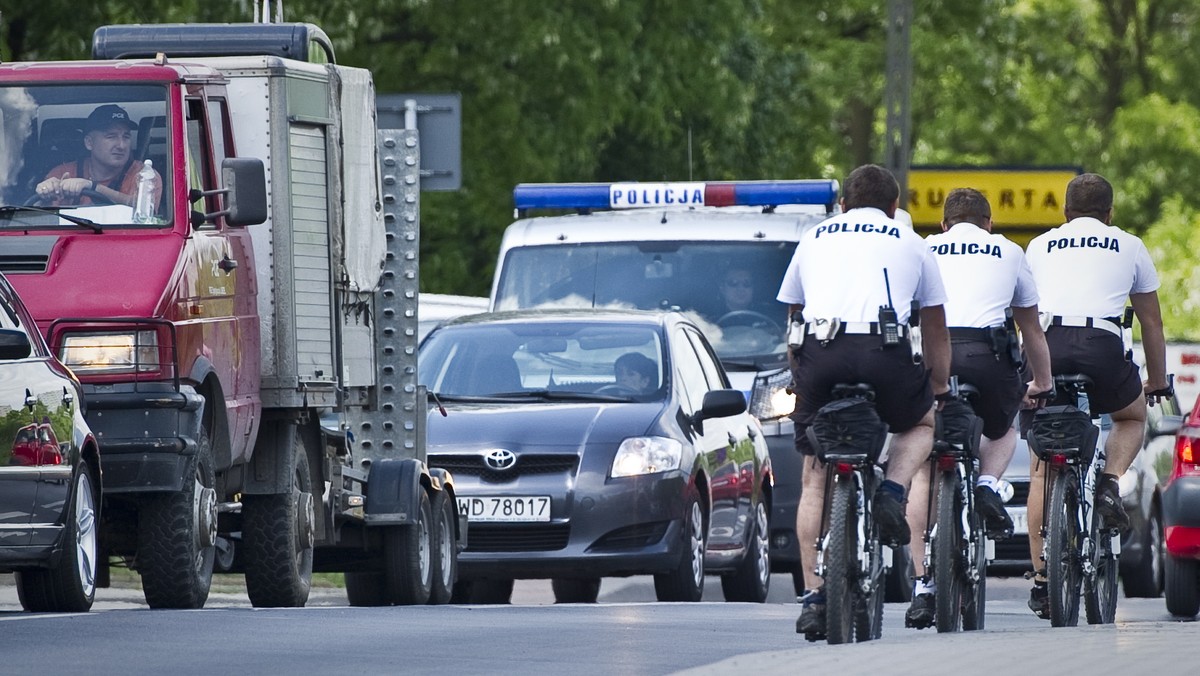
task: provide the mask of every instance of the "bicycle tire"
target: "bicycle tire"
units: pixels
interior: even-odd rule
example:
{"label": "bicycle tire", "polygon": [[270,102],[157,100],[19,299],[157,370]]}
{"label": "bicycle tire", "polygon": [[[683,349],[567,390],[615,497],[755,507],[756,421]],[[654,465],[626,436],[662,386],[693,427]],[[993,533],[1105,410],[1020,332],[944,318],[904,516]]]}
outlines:
{"label": "bicycle tire", "polygon": [[984,630],[985,622],[987,570],[987,538],[983,517],[972,509],[969,515],[969,521],[971,528],[971,540],[967,544],[969,557],[966,562],[969,571],[973,566],[975,582],[968,581],[963,593],[962,618],[962,627],[964,631]]}
{"label": "bicycle tire", "polygon": [[830,523],[827,547],[825,553],[826,639],[829,644],[844,644],[853,640],[855,610],[857,559],[857,484],[851,477],[837,477],[833,483],[830,507]]}
{"label": "bicycle tire", "polygon": [[1094,575],[1085,580],[1084,589],[1084,602],[1086,619],[1089,624],[1110,624],[1114,622],[1118,595],[1118,557],[1112,554],[1112,531],[1100,526],[1101,517],[1093,510],[1091,529],[1092,539],[1095,544],[1091,553]]}
{"label": "bicycle tire", "polygon": [[964,572],[962,563],[964,550],[961,526],[962,501],[961,496],[960,478],[957,472],[939,472],[937,499],[937,519],[931,548],[933,555],[933,573],[937,590],[935,624],[938,633],[957,632],[961,627],[964,581]]}
{"label": "bicycle tire", "polygon": [[[856,587],[857,607],[855,622],[855,641],[860,642],[881,638],[882,629],[882,617],[887,585],[887,569],[883,567],[882,547],[874,526],[868,515],[867,522],[870,526],[869,532],[870,564],[871,593],[865,596],[861,592],[861,586]],[[871,514],[869,508],[865,512]]]}
{"label": "bicycle tire", "polygon": [[1081,578],[1080,554],[1081,530],[1078,518],[1079,492],[1076,472],[1071,466],[1055,470],[1047,468],[1051,477],[1050,502],[1046,505],[1047,523],[1045,540],[1047,574],[1051,624],[1055,627],[1074,626],[1078,624]]}

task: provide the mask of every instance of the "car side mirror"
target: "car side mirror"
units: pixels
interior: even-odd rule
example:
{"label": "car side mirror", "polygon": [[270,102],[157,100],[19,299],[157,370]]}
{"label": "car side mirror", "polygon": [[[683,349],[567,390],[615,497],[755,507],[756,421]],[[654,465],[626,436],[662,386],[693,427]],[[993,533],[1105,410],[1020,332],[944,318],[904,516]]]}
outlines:
{"label": "car side mirror", "polygon": [[701,409],[691,416],[691,424],[703,435],[703,420],[726,417],[741,414],[747,410],[747,405],[744,393],[738,390],[727,389],[710,391],[705,394]]}
{"label": "car side mirror", "polygon": [[14,360],[28,358],[32,352],[32,345],[27,334],[19,329],[0,329],[0,360]]}

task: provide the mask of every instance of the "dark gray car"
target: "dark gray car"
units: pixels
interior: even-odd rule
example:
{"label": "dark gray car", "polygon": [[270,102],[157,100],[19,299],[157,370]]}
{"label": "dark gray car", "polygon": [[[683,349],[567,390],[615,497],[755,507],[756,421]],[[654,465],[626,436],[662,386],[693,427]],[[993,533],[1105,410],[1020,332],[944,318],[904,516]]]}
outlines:
{"label": "dark gray car", "polygon": [[78,381],[48,350],[37,328],[6,279],[0,276],[0,572],[15,572],[21,605],[30,611],[88,611],[94,600],[98,559],[97,528],[99,523],[100,469],[96,443],[84,419],[80,405],[82,399]]}
{"label": "dark gray car", "polygon": [[433,394],[427,434],[429,465],[449,469],[455,476],[460,511],[469,517],[467,546],[460,556],[456,602],[507,602],[516,578],[550,578],[558,602],[595,602],[603,577],[653,574],[659,600],[700,601],[705,573],[721,574],[726,600],[763,602],[767,595],[770,569],[767,520],[771,501],[771,466],[761,425],[747,413],[744,393],[733,389],[701,330],[679,313],[572,310],[483,314],[453,320],[430,333],[420,349],[420,381]]}

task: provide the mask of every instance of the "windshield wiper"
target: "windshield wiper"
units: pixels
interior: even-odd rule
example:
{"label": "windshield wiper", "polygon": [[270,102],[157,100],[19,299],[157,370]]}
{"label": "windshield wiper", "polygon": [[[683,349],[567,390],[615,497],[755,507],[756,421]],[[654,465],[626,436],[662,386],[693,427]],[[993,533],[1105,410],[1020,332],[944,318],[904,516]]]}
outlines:
{"label": "windshield wiper", "polygon": [[57,210],[34,206],[0,205],[0,215],[6,215],[11,220],[14,214],[24,210],[53,215],[77,226],[89,228],[96,234],[102,233],[102,227],[92,220],[72,215],[63,214]]}
{"label": "windshield wiper", "polygon": [[621,395],[614,395],[569,391],[553,391],[545,389],[536,389],[503,393],[498,393],[492,396],[507,397],[529,397],[552,401],[556,400],[567,401],[608,401],[625,403],[636,401],[632,397]]}

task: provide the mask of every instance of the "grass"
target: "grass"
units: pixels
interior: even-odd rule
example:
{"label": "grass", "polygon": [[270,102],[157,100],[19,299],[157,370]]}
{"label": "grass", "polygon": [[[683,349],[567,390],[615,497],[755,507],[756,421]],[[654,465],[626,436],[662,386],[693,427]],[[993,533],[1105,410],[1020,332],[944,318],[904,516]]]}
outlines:
{"label": "grass", "polygon": [[[141,589],[141,581],[138,573],[122,565],[118,565],[115,560],[110,569],[111,587],[122,588]],[[244,574],[214,574],[210,591],[220,593],[236,593],[245,591],[245,585]],[[344,588],[344,575],[340,573],[313,573],[311,587],[316,588]]]}

